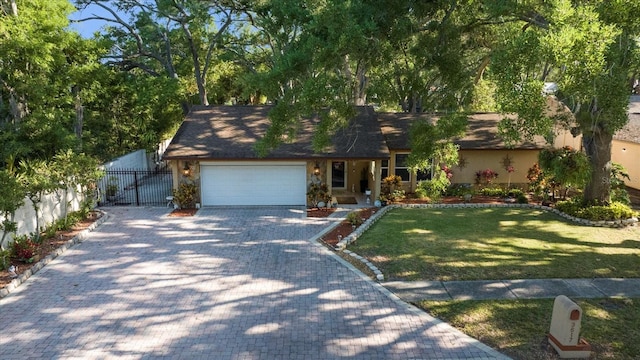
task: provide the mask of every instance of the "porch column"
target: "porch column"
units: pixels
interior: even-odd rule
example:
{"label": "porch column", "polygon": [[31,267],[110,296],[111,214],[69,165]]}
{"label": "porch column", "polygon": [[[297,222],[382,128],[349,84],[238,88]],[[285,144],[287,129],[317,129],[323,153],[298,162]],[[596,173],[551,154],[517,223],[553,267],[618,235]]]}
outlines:
{"label": "porch column", "polygon": [[372,162],[372,176],[373,186],[369,186],[372,191],[372,201],[374,201],[380,196],[381,192],[381,160],[376,160]]}

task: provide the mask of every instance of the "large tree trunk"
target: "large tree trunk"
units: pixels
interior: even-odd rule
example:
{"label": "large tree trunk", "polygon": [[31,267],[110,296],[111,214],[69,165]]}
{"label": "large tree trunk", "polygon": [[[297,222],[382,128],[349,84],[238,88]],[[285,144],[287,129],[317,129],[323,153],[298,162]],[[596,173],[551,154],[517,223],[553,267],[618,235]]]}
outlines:
{"label": "large tree trunk", "polygon": [[584,191],[584,198],[586,202],[594,204],[605,204],[609,203],[611,186],[610,180],[611,172],[611,156],[612,134],[603,129],[597,129],[591,133],[583,136],[582,142],[585,152],[589,158],[592,169],[591,178]]}

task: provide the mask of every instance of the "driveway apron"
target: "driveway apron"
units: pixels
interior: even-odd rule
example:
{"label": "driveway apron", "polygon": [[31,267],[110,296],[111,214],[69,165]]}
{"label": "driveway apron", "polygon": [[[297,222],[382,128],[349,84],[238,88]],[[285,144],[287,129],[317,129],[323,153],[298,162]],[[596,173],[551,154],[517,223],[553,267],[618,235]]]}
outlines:
{"label": "driveway apron", "polygon": [[84,241],[53,261],[9,296],[0,301],[0,359],[56,358],[101,359],[141,359],[152,358],[193,359],[493,359],[506,357],[396,298],[378,284],[364,277],[327,249],[310,240],[332,220],[305,218],[303,209],[275,208],[203,208],[193,217],[169,217],[167,208],[109,208],[109,219]]}

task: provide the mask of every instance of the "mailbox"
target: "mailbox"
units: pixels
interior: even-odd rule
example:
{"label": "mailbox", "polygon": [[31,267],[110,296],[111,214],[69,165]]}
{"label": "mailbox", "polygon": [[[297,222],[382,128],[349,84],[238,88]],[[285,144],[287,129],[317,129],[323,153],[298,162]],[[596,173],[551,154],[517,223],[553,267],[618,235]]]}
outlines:
{"label": "mailbox", "polygon": [[591,346],[583,339],[579,337],[581,327],[582,313],[582,309],[574,302],[564,295],[560,295],[555,298],[554,302],[549,335],[548,336],[549,342],[559,354],[560,358],[589,358],[591,351]]}

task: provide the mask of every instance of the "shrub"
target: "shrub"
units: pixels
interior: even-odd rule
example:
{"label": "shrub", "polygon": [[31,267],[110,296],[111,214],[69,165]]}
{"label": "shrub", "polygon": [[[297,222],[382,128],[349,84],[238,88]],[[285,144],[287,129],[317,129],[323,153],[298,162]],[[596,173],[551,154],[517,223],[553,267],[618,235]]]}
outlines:
{"label": "shrub", "polygon": [[517,195],[517,202],[520,204],[527,204],[529,201],[528,197],[523,193],[521,191],[521,193]]}
{"label": "shrub", "polygon": [[568,201],[561,201],[556,204],[557,209],[567,214],[580,218],[593,221],[610,221],[630,218],[636,216],[636,214],[628,205],[618,202],[614,202],[606,206],[585,206],[583,203],[581,198],[576,197]]}
{"label": "shrub", "polygon": [[444,194],[447,196],[462,196],[466,194],[470,194],[473,192],[471,188],[471,184],[451,184],[446,190]]}
{"label": "shrub", "polygon": [[492,181],[498,177],[498,173],[490,169],[484,169],[486,170],[481,170],[476,172],[475,175],[475,180],[477,185],[487,185],[492,183]]}
{"label": "shrub", "polygon": [[330,193],[326,184],[316,183],[310,183],[307,194],[309,200],[313,207],[318,207],[319,202],[323,202],[328,205],[332,197]]}
{"label": "shrub", "polygon": [[178,204],[181,208],[186,209],[195,207],[197,188],[196,184],[187,183],[183,183],[179,185],[178,189],[174,189],[173,192],[174,202]]}
{"label": "shrub", "polygon": [[488,196],[492,196],[499,197],[506,196],[506,195],[505,191],[501,188],[483,188],[479,191],[481,195]]}
{"label": "shrub", "polygon": [[11,249],[8,249],[4,250],[0,250],[0,270],[4,270],[8,268],[10,263],[11,253]]}
{"label": "shrub", "polygon": [[362,224],[362,219],[359,215],[358,212],[351,212],[346,216],[346,220],[354,226],[356,226],[356,227]]}
{"label": "shrub", "polygon": [[13,256],[23,261],[28,261],[33,258],[36,253],[37,249],[37,244],[30,238],[26,236],[20,236],[15,238],[12,247],[12,252]]}

